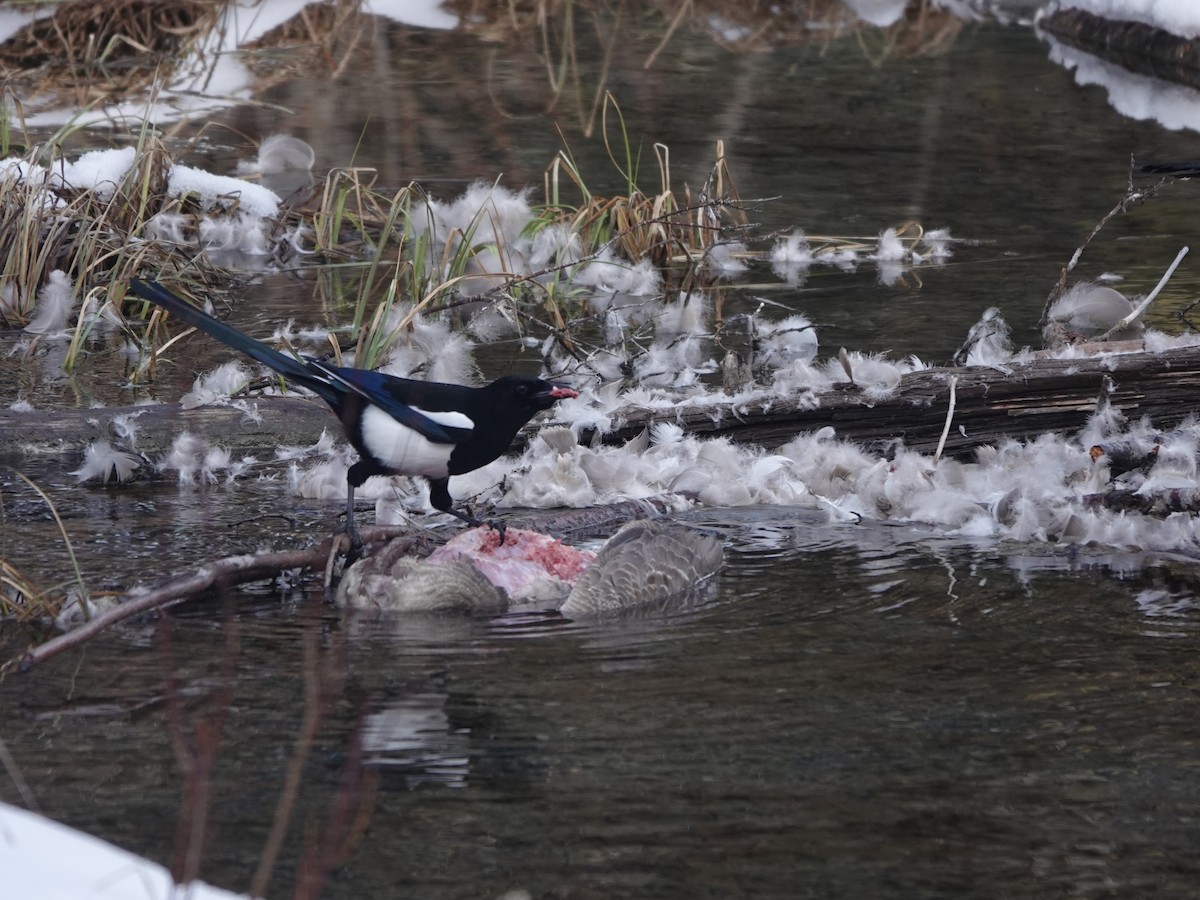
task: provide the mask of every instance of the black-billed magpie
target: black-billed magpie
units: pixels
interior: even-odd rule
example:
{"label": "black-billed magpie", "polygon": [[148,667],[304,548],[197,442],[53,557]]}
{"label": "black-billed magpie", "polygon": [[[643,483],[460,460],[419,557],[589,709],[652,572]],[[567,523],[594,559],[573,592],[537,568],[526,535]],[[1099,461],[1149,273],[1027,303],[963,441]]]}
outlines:
{"label": "black-billed magpie", "polygon": [[522,425],[559,400],[579,396],[572,388],[531,377],[506,375],[480,388],[406,379],[367,370],[336,366],[309,358],[299,359],[282,353],[198,309],[159,284],[134,279],[128,284],[134,294],[163,308],[177,318],[278,372],[287,380],[315,392],[334,410],[359,458],[348,470],[347,531],[355,548],[360,546],[354,520],[354,490],[372,476],[394,474],[425,477],[429,482],[431,505],[472,525],[484,524],[468,511],[455,510],[448,488],[449,477],[481,468],[506,452]]}

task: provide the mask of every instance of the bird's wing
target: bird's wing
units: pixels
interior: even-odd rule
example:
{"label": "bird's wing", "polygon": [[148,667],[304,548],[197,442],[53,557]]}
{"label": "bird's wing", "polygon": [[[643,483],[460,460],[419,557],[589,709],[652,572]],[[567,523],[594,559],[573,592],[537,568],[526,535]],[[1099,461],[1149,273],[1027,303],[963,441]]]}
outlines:
{"label": "bird's wing", "polygon": [[406,380],[368,370],[330,366],[310,359],[307,366],[317,369],[330,378],[385,412],[397,421],[434,443],[457,444],[469,439],[473,433],[475,423],[466,414],[459,412],[430,412],[402,399],[400,386],[406,384]]}

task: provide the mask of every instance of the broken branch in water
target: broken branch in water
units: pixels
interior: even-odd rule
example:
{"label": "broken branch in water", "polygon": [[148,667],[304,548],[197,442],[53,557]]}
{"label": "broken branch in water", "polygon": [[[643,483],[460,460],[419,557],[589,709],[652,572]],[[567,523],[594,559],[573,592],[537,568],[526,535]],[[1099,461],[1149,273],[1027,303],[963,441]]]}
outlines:
{"label": "broken branch in water", "polygon": [[935,465],[941,458],[952,423],[956,405],[956,390],[958,375],[951,375],[948,380],[949,386],[949,394],[947,411],[945,423],[933,457]]}
{"label": "broken branch in water", "polygon": [[1104,341],[1114,334],[1119,332],[1126,328],[1141,316],[1165,286],[1175,271],[1189,251],[1189,247],[1183,246],[1158,283],[1139,305],[1107,331],[1092,340],[1099,342]]}
{"label": "broken branch in water", "polygon": [[1112,218],[1137,204],[1153,198],[1162,189],[1172,183],[1172,179],[1165,178],[1146,188],[1135,188],[1133,184],[1134,163],[1131,156],[1126,193],[1114,207],[1100,219],[1080,246],[1076,249],[1067,265],[1062,268],[1058,281],[1048,297],[1038,326],[1040,330],[1048,322],[1050,309],[1065,291],[1068,276],[1078,263],[1088,245]]}
{"label": "broken branch in water", "polygon": [[[21,671],[26,671],[38,664],[82,643],[109,626],[137,615],[199,596],[217,587],[227,587],[273,577],[286,570],[300,568],[321,568],[332,550],[333,542],[342,540],[343,535],[338,533],[311,547],[293,550],[233,556],[207,563],[191,572],[170,577],[147,587],[137,587],[126,593],[127,600],[93,617],[78,628],[54,638],[28,651],[24,656],[5,665],[6,670],[16,664]],[[378,526],[360,530],[365,544],[376,544],[410,532],[410,526]]]}

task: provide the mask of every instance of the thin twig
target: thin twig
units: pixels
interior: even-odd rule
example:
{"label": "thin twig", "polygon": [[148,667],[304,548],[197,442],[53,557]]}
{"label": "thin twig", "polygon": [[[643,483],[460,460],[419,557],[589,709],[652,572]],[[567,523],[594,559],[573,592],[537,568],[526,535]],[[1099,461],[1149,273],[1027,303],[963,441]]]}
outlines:
{"label": "thin twig", "polygon": [[309,627],[305,632],[303,647],[304,710],[301,724],[285,774],[283,786],[278,799],[269,834],[250,885],[250,897],[264,897],[290,825],[303,782],[305,768],[321,723],[324,717],[325,701],[320,674],[320,661],[315,630]]}
{"label": "thin twig", "polygon": [[[282,570],[322,567],[331,551],[332,542],[342,538],[340,532],[313,546],[302,549],[229,557],[206,564],[190,573],[170,577],[147,587],[136,587],[125,593],[126,601],[94,617],[79,627],[29,650],[24,656],[5,664],[4,670],[16,665],[22,672],[84,642],[106,628],[129,618],[197,596],[218,586],[231,586],[272,577]],[[374,526],[359,530],[366,545],[382,542],[409,532],[410,526]]]}
{"label": "thin twig", "polygon": [[2,738],[0,736],[0,763],[11,780],[27,809],[37,813],[41,812],[40,808],[34,795],[16,762]]}
{"label": "thin twig", "polygon": [[949,375],[949,397],[947,413],[942,432],[934,454],[933,461],[935,465],[939,462],[950,430],[956,406],[956,390],[958,375]]}
{"label": "thin twig", "polygon": [[1092,340],[1099,341],[1105,341],[1112,335],[1126,328],[1142,315],[1166,284],[1189,251],[1189,247],[1183,246],[1156,286],[1146,297],[1141,304],[1107,331]]}
{"label": "thin twig", "polygon": [[1048,297],[1038,326],[1040,330],[1048,321],[1050,308],[1065,293],[1068,276],[1074,269],[1083,255],[1084,250],[1109,221],[1118,214],[1127,211],[1135,205],[1150,199],[1165,187],[1172,183],[1172,179],[1166,178],[1147,188],[1137,190],[1133,186],[1133,178],[1134,164],[1131,156],[1126,192],[1120,201],[1106,214],[1100,219],[1083,242],[1075,251],[1067,265],[1062,269],[1058,281]]}

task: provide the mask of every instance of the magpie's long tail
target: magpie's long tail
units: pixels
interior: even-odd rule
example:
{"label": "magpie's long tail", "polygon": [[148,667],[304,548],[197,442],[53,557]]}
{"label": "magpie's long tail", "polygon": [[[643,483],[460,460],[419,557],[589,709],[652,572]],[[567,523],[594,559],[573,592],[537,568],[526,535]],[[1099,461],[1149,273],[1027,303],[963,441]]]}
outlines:
{"label": "magpie's long tail", "polygon": [[311,389],[333,406],[343,396],[344,390],[330,382],[328,378],[316,374],[302,361],[277,351],[266,344],[254,339],[192,305],[157,283],[132,279],[129,283],[130,290],[138,297],[158,305],[180,320],[198,328],[219,341],[247,355],[277,372],[293,383]]}

